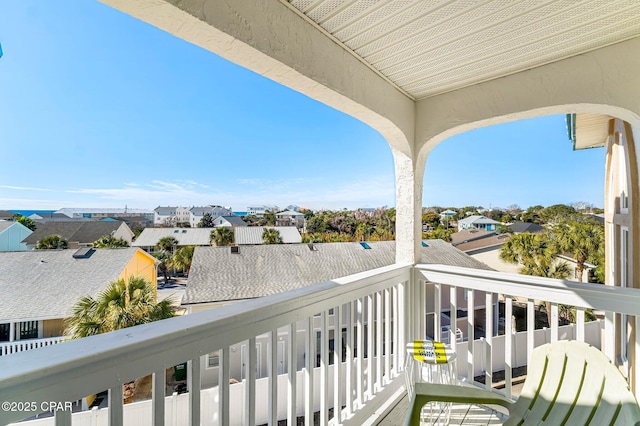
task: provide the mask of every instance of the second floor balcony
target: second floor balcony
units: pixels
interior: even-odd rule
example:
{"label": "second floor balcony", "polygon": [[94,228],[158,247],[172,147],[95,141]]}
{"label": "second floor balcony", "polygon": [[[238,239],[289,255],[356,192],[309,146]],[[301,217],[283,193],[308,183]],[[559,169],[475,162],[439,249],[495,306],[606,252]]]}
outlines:
{"label": "second floor balcony", "polygon": [[[0,358],[0,399],[16,409],[0,412],[3,424],[31,418],[47,408],[54,408],[51,416],[24,423],[36,425],[134,424],[175,425],[262,425],[287,420],[289,424],[378,424],[403,411],[399,402],[406,398],[405,343],[431,336],[448,339],[457,357],[456,374],[461,384],[493,389],[494,374],[504,377],[501,393],[508,398],[516,398],[511,372],[530,363],[533,348],[550,341],[573,339],[589,342],[617,362],[627,376],[637,371],[629,357],[640,312],[640,291],[440,265],[408,264],[386,267],[247,302],[7,356]],[[149,400],[123,405],[123,384],[150,374],[152,386]],[[64,405],[108,390],[106,408],[73,413]],[[186,393],[167,395],[167,370],[186,362]],[[535,330],[539,301],[550,301],[549,328]],[[561,319],[566,307],[575,307],[573,322]],[[602,314],[602,320],[586,321],[592,309]],[[619,332],[621,318],[628,326],[626,335]],[[479,307],[477,297],[484,299],[485,307]],[[458,327],[464,336],[452,336]],[[442,336],[443,329],[452,335]]]}

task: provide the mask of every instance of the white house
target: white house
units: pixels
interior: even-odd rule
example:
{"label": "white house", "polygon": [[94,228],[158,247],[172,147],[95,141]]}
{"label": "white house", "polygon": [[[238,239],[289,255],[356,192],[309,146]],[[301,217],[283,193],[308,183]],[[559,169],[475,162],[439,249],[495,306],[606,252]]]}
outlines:
{"label": "white house", "polygon": [[276,226],[295,226],[299,229],[303,229],[305,226],[305,219],[304,214],[297,211],[289,210],[285,210],[287,211],[280,212],[276,214]]}
{"label": "white house", "polygon": [[171,226],[175,225],[176,219],[176,211],[179,207],[169,206],[163,207],[159,206],[154,209],[154,225],[159,226]]}
{"label": "white house", "polygon": [[233,214],[232,210],[226,207],[218,206],[206,205],[208,206],[197,207],[193,207],[189,210],[190,212],[190,224],[192,228],[197,227],[199,223],[207,212],[211,216],[213,220],[220,216],[232,216]]}
{"label": "white house", "polygon": [[236,216],[219,216],[213,222],[215,227],[221,227],[219,226],[226,227],[247,226],[247,223],[243,221],[240,217]]}
{"label": "white house", "polygon": [[458,221],[458,231],[471,228],[480,229],[488,231],[495,231],[500,223],[494,220],[488,218],[484,216],[477,215],[473,215],[466,218],[462,219]]}
{"label": "white house", "polygon": [[272,205],[273,206],[266,205],[262,205],[260,206],[251,206],[247,207],[247,215],[254,215],[259,217],[264,216],[265,213],[271,211],[277,211],[279,210],[278,206]]}

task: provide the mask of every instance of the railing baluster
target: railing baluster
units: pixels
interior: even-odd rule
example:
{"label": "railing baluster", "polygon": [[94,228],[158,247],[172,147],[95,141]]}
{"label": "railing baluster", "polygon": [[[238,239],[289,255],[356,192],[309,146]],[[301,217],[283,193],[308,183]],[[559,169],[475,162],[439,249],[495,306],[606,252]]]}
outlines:
{"label": "railing baluster", "polygon": [[329,376],[328,372],[329,366],[329,352],[328,348],[329,342],[328,335],[327,312],[322,310],[320,320],[321,337],[320,358],[320,425],[325,426],[328,424],[328,411],[329,389]]}
{"label": "railing baluster", "polygon": [[364,398],[364,350],[364,327],[363,323],[364,319],[363,305],[363,301],[360,297],[356,302],[357,308],[356,326],[357,330],[356,359],[356,398],[357,408],[361,408],[363,406]]}
{"label": "railing baluster", "polygon": [[[391,294],[390,290],[385,288],[384,293],[384,351],[385,355],[384,362],[384,382],[385,384],[389,383],[391,379],[390,374],[390,370],[392,354],[391,341],[391,327],[392,321],[391,312],[391,302],[390,298]],[[397,320],[393,322],[397,322]]]}
{"label": "railing baluster", "polygon": [[152,378],[153,383],[152,386],[152,424],[155,426],[163,426],[165,422],[165,403],[166,381],[166,370],[162,369],[153,373]]}
{"label": "railing baluster", "polygon": [[108,422],[110,426],[123,426],[123,386],[121,383],[111,388],[108,392],[109,416],[109,422]]}
{"label": "railing baluster", "polygon": [[373,360],[374,354],[373,347],[373,330],[375,325],[373,318],[374,307],[373,304],[373,295],[369,294],[366,298],[367,304],[366,308],[367,312],[367,322],[366,326],[367,332],[366,352],[367,356],[367,360],[366,364],[367,368],[366,381],[366,399],[372,399],[374,392],[374,376]]}
{"label": "railing baluster", "polygon": [[433,335],[433,341],[441,341],[441,322],[442,308],[441,303],[442,295],[441,297],[442,287],[440,284],[437,283],[433,285],[434,289],[434,317],[433,322],[434,326]]}
{"label": "railing baluster", "polygon": [[269,388],[268,403],[268,425],[273,426],[277,426],[277,416],[278,390],[277,383],[278,379],[277,358],[277,344],[278,334],[277,329],[269,332],[268,370],[268,384]]}
{"label": "railing baluster", "polygon": [[485,340],[486,344],[485,361],[484,370],[485,368],[485,385],[486,389],[491,390],[492,386],[492,372],[493,368],[492,364],[493,326],[493,293],[487,292],[485,294]]}
{"label": "railing baluster", "polygon": [[313,325],[313,317],[306,317],[306,322],[305,326],[306,330],[305,343],[306,350],[305,363],[305,426],[313,426],[314,406],[313,384],[315,361],[315,335]]}
{"label": "railing baluster", "polygon": [[66,410],[58,410],[54,411],[55,422],[55,426],[72,426],[72,416],[71,418],[72,412],[69,410],[64,409]]}
{"label": "railing baluster", "polygon": [[[219,414],[219,425],[228,425],[230,422],[230,393],[229,389],[230,373],[230,351],[228,345],[220,350],[219,375],[218,391],[219,407],[218,416]],[[194,388],[190,387],[190,393],[198,393],[197,408],[198,422],[191,425],[196,426],[200,425],[200,386],[200,362],[191,361],[192,366],[191,381]],[[197,363],[197,369],[192,368]],[[194,407],[195,400],[191,407]]]}
{"label": "railing baluster", "polygon": [[375,329],[376,333],[375,344],[375,352],[376,368],[375,370],[376,384],[374,392],[378,392],[382,389],[383,363],[383,335],[382,331],[383,327],[383,313],[382,292],[376,292],[375,295],[376,316]]}
{"label": "railing baluster", "polygon": [[583,342],[585,341],[585,313],[584,308],[580,307],[576,307],[576,340]]}
{"label": "railing baluster", "polygon": [[344,316],[346,320],[346,334],[345,338],[346,350],[345,379],[346,383],[345,390],[345,414],[347,418],[350,417],[354,410],[353,403],[353,353],[354,355],[353,347],[354,341],[353,334],[354,330],[353,323],[353,302],[348,302],[345,306]]}
{"label": "railing baluster", "polygon": [[[333,419],[335,424],[341,423],[342,419],[341,412],[342,414],[342,387],[344,382],[342,372],[342,316],[343,308],[339,305],[334,308],[334,389]],[[289,422],[290,426],[296,423]]]}
{"label": "railing baluster", "polygon": [[512,386],[513,350],[512,352],[513,344],[513,322],[512,318],[513,314],[513,307],[512,309],[513,301],[512,296],[506,294],[505,299],[505,324],[504,328],[505,344],[505,395],[508,399],[512,397]]}
{"label": "railing baluster", "polygon": [[289,336],[287,349],[288,369],[288,406],[287,417],[288,425],[295,425],[297,422],[297,363],[296,355],[297,333],[296,323],[294,322],[289,325]]}
{"label": "railing baluster", "polygon": [[391,377],[396,377],[402,369],[404,365],[404,359],[405,355],[404,350],[408,334],[407,328],[410,324],[408,307],[410,304],[407,297],[407,283],[402,283],[392,288],[392,302],[391,304],[393,320],[393,329],[391,337],[390,353],[393,353],[393,361]]}
{"label": "railing baluster", "polygon": [[559,314],[559,309],[558,304],[554,302],[551,305],[551,318],[550,322],[551,332],[551,342],[556,342],[558,339]]}
{"label": "railing baluster", "polygon": [[[245,366],[246,370],[245,375],[246,378],[245,383],[245,390],[246,394],[245,401],[245,414],[246,424],[253,426],[256,424],[255,416],[256,404],[256,371],[257,361],[256,338],[254,337],[248,339],[247,352],[247,358]],[[291,339],[295,342],[295,337]]]}
{"label": "railing baluster", "polygon": [[611,360],[615,360],[615,323],[614,321],[615,317],[615,313],[610,311],[605,311],[605,318],[604,341],[604,346],[603,351]]}
{"label": "railing baluster", "polygon": [[474,383],[474,371],[475,367],[474,356],[475,321],[474,314],[475,311],[474,306],[474,289],[466,289],[467,295],[467,311],[468,333],[468,339],[467,362],[468,366],[467,375],[468,382],[472,384]]}
{"label": "railing baluster", "polygon": [[[457,287],[453,286],[450,286],[450,331],[449,342],[452,349],[454,353],[457,353],[457,334],[456,336],[457,328],[457,305],[458,307],[457,298]],[[456,377],[457,379],[457,371],[455,371]]]}
{"label": "railing baluster", "polygon": [[[196,357],[188,362],[187,379],[189,395],[189,424],[192,426],[199,426],[200,422],[201,414],[200,410],[201,406],[201,389],[200,358]],[[220,418],[223,419],[223,409],[224,405],[228,405],[228,399],[224,399],[220,396],[221,405],[220,410]],[[228,364],[228,347],[226,356],[222,356],[222,363],[224,366],[224,361],[226,358]],[[223,384],[219,384],[219,389],[221,389]],[[221,421],[220,424],[226,424]],[[227,377],[228,375],[228,367],[227,369]]]}
{"label": "railing baluster", "polygon": [[531,355],[535,345],[535,307],[533,299],[528,299],[527,304],[527,365],[531,365]]}

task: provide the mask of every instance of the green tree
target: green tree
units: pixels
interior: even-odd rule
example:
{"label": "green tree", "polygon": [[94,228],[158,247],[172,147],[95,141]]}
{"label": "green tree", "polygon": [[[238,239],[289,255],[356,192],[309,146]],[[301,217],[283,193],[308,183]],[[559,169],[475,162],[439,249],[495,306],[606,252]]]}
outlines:
{"label": "green tree", "polygon": [[38,241],[35,248],[39,250],[65,249],[68,248],[68,241],[58,235],[50,235]]}
{"label": "green tree", "polygon": [[440,215],[434,212],[427,212],[422,215],[422,224],[425,225],[429,225],[435,228],[436,227],[440,224]]}
{"label": "green tree", "polygon": [[539,213],[540,219],[545,223],[555,223],[568,220],[576,216],[577,212],[573,207],[563,204],[556,204],[542,209]]}
{"label": "green tree", "polygon": [[227,227],[221,227],[217,227],[211,231],[210,236],[210,243],[214,244],[217,246],[227,246],[233,244],[234,238],[234,234],[231,228]]}
{"label": "green tree", "polygon": [[521,215],[521,220],[524,222],[534,223],[539,224],[544,223],[540,217],[540,212],[545,208],[540,205],[530,207],[525,211]]}
{"label": "green tree", "polygon": [[279,231],[273,228],[266,228],[263,232],[262,237],[265,245],[266,244],[280,244],[282,243],[282,239],[280,235]]}
{"label": "green tree", "polygon": [[174,248],[179,244],[178,240],[173,237],[169,236],[161,239],[160,239],[156,245],[157,250],[166,252],[173,253]]}
{"label": "green tree", "polygon": [[95,297],[85,296],[78,300],[72,309],[72,316],[65,321],[65,335],[75,339],[103,333],[173,317],[175,313],[175,309],[170,298],[157,302],[153,285],[143,278],[132,275],[128,280],[121,279],[111,282],[107,288]]}
{"label": "green tree", "polygon": [[170,276],[170,269],[174,266],[173,261],[173,256],[179,241],[173,237],[168,236],[160,239],[156,245],[156,251],[154,255],[159,261],[158,267],[159,271],[163,273],[165,285],[169,282]]}
{"label": "green tree", "polygon": [[20,223],[29,229],[33,231],[35,231],[36,227],[37,226],[35,221],[30,218],[24,216],[20,214],[15,214],[13,217],[15,221],[19,222]]}
{"label": "green tree", "polygon": [[112,236],[102,236],[97,240],[92,243],[93,248],[118,248],[129,247],[128,242],[121,238],[116,238]]}
{"label": "green tree", "polygon": [[449,242],[451,241],[451,234],[455,232],[456,230],[452,228],[446,228],[443,226],[439,226],[434,230],[423,233],[423,238],[428,239],[440,239]]}
{"label": "green tree", "polygon": [[570,253],[576,261],[576,269],[578,281],[582,281],[585,262],[590,261],[594,263],[602,262],[605,247],[604,226],[592,220],[587,220],[583,221],[564,221],[554,226],[552,230],[556,250],[563,253]]}
{"label": "green tree", "polygon": [[185,246],[177,249],[173,257],[172,263],[175,267],[184,271],[187,275],[189,274],[195,248],[195,246]]}
{"label": "green tree", "polygon": [[212,228],[216,225],[214,225],[214,220],[211,214],[209,213],[205,213],[197,225],[198,228]]}

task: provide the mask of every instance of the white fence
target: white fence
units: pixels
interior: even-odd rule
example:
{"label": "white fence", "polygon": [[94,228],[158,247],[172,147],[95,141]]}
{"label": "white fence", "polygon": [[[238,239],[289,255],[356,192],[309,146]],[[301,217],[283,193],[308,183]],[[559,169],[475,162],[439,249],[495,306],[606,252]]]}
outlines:
{"label": "white fence", "polygon": [[68,338],[64,336],[57,337],[36,339],[31,339],[0,343],[0,356],[8,355],[38,348],[49,346],[63,342]]}

